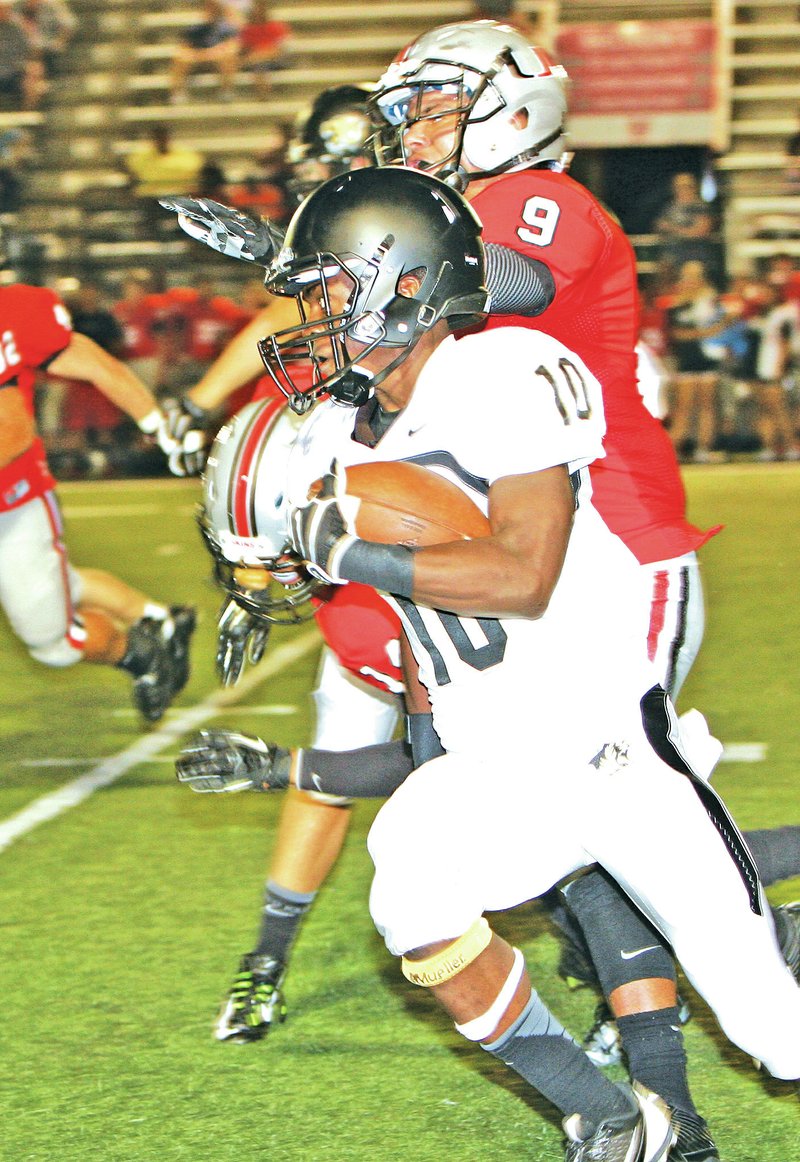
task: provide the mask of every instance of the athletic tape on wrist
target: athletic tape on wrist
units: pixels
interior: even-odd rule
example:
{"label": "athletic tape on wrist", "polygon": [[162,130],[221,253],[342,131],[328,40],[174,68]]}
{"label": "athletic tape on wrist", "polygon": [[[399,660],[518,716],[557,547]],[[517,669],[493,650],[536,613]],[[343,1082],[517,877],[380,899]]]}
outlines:
{"label": "athletic tape on wrist", "polygon": [[514,960],[505,982],[494,1002],[484,1014],[462,1024],[455,1023],[456,1031],[471,1041],[483,1041],[493,1033],[514,996],[524,971],[525,963],[521,950],[514,948]]}
{"label": "athletic tape on wrist", "polygon": [[493,934],[485,918],[481,917],[468,930],[445,949],[423,960],[411,961],[403,957],[401,961],[401,968],[404,976],[412,983],[425,987],[433,987],[446,982],[462,971],[480,955],[491,941]]}

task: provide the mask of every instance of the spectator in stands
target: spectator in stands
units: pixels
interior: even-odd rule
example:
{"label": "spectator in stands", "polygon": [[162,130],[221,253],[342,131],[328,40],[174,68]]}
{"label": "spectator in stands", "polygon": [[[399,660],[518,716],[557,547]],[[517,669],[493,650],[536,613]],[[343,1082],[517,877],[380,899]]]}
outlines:
{"label": "spectator in stands", "polygon": [[19,7],[19,17],[28,34],[37,57],[41,62],[45,77],[51,77],[57,70],[59,60],[75,32],[77,25],[76,18],[63,0],[21,0]]}
{"label": "spectator in stands", "polygon": [[533,24],[523,12],[519,11],[516,0],[474,0],[472,19],[488,19],[502,22],[515,28],[528,38],[529,44],[540,44],[541,40],[537,38],[537,31]]}
{"label": "spectator in stands", "polygon": [[123,330],[123,346],[119,356],[143,380],[150,386],[155,384],[159,363],[159,344],[158,337],[168,313],[166,295],[156,292],[152,275],[147,269],[133,269],[124,278],[122,286],[122,297],[112,309]]}
{"label": "spectator in stands", "polygon": [[254,0],[247,21],[241,30],[241,43],[242,51],[241,64],[252,72],[257,94],[261,97],[265,97],[271,86],[271,72],[285,64],[288,43],[290,36],[290,26],[286,23],[271,18],[271,5],[262,0]]}
{"label": "spectator in stands", "polygon": [[[723,458],[715,448],[718,420],[718,394],[725,349],[712,341],[730,327],[738,308],[733,303],[727,311],[715,287],[710,283],[702,262],[688,261],[682,265],[677,283],[666,305],[669,349],[674,365],[670,434],[679,456],[702,464]],[[688,455],[688,445],[694,440],[694,454]]]}
{"label": "spectator in stands", "polygon": [[14,109],[33,110],[38,106],[45,88],[42,62],[37,59],[34,47],[27,32],[15,11],[13,0],[0,0],[0,101]]}
{"label": "spectator in stands", "polygon": [[653,223],[653,231],[659,235],[659,256],[662,278],[665,283],[672,281],[686,262],[694,261],[702,263],[711,281],[718,282],[721,276],[721,254],[719,242],[715,235],[716,226],[715,217],[709,205],[701,197],[697,179],[692,173],[680,172],[672,177],[672,197]]}
{"label": "spectator in stands", "polygon": [[237,72],[240,50],[241,12],[222,0],[205,0],[201,21],[186,28],[173,58],[171,73],[171,102],[176,103],[186,101],[186,83],[190,72],[197,65],[212,64],[219,74],[220,96],[222,100],[231,100],[234,80]]}
{"label": "spectator in stands", "polygon": [[133,193],[140,200],[149,227],[156,236],[164,222],[164,213],[158,204],[158,198],[179,195],[196,194],[205,159],[202,153],[192,148],[173,143],[170,127],[163,124],[156,124],[148,132],[148,140],[129,154],[125,163],[132,180]]}
{"label": "spectator in stands", "polygon": [[747,371],[757,406],[756,423],[760,445],[758,458],[764,461],[785,460],[800,461],[800,445],[791,406],[791,396],[794,385],[793,373],[800,364],[800,302],[795,298],[783,298],[783,288],[779,282],[767,281],[761,285],[760,311],[748,320],[751,342]]}
{"label": "spectator in stands", "polygon": [[787,194],[800,194],[800,127],[796,132],[792,134],[786,143],[785,153],[784,189]]}
{"label": "spectator in stands", "polygon": [[102,348],[118,358],[122,356],[124,349],[124,332],[122,324],[110,309],[104,304],[99,287],[93,282],[84,280],[70,293],[63,294],[71,316],[74,331],[87,335]]}
{"label": "spectator in stands", "polygon": [[172,195],[196,193],[198,179],[205,161],[203,154],[195,149],[173,143],[171,130],[166,124],[157,124],[148,131],[148,141],[129,154],[126,160],[126,166],[134,181],[134,193],[141,198],[156,199]]}
{"label": "spectator in stands", "polygon": [[16,213],[21,207],[25,182],[25,172],[32,160],[33,152],[30,134],[24,129],[12,128],[0,133],[0,214]]}
{"label": "spectator in stands", "polygon": [[[183,352],[191,366],[186,372],[189,383],[193,383],[218,356],[229,341],[252,317],[253,313],[227,297],[217,293],[212,279],[197,278],[192,287],[175,287],[166,292],[165,299],[167,305],[169,326],[176,332],[183,335]],[[163,389],[163,377],[159,388]]]}
{"label": "spectator in stands", "polygon": [[290,201],[287,188],[290,172],[286,160],[285,135],[281,135],[281,144],[255,158],[253,170],[245,174],[241,180],[228,186],[226,199],[218,199],[249,213],[255,213],[274,222],[281,222],[286,218]]}
{"label": "spectator in stands", "polygon": [[800,298],[800,271],[797,266],[796,260],[789,254],[776,254],[769,257],[766,263],[762,280],[779,288],[781,301]]}

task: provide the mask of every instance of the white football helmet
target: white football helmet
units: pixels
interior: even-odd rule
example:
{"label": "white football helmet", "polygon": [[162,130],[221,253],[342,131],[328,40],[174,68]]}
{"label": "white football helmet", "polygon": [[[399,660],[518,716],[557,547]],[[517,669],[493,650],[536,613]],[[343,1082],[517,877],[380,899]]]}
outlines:
{"label": "white football helmet", "polygon": [[378,128],[376,148],[380,165],[406,160],[403,150],[403,132],[413,123],[424,118],[423,99],[428,92],[457,95],[458,130],[452,151],[437,164],[434,171],[444,179],[456,173],[465,181],[547,161],[559,161],[566,150],[565,120],[567,109],[565,92],[566,70],[551,62],[545,50],[529,45],[522,34],[510,26],[489,20],[448,24],[421,35],[397,56],[380,80],[370,102]]}
{"label": "white football helmet", "polygon": [[[219,431],[210,451],[203,478],[203,501],[198,520],[206,545],[214,558],[216,578],[229,595],[246,610],[273,623],[299,623],[314,615],[308,600],[321,586],[309,576],[290,545],[285,489],[288,461],[301,421],[282,400],[268,399],[247,404]],[[270,584],[263,590],[242,583],[244,569],[267,569]]]}

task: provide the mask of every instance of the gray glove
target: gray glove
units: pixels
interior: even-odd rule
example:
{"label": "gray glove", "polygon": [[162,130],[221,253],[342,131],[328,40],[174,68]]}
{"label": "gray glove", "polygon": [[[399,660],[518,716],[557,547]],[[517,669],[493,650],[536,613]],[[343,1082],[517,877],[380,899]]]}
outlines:
{"label": "gray glove", "polygon": [[178,214],[178,223],[185,232],[221,254],[246,261],[254,262],[266,268],[283,244],[283,231],[263,219],[254,219],[233,208],[210,199],[179,196],[158,200],[161,206]]}
{"label": "gray glove", "polygon": [[246,790],[266,791],[288,788],[291,762],[290,751],[257,738],[226,730],[202,730],[180,753],[175,766],[177,781],[188,784],[195,792],[236,792]]}
{"label": "gray glove", "polygon": [[256,617],[230,598],[223,606],[218,619],[218,633],[216,667],[220,680],[224,686],[233,686],[239,680],[246,662],[256,665],[263,656],[268,640],[271,626],[268,621]]}

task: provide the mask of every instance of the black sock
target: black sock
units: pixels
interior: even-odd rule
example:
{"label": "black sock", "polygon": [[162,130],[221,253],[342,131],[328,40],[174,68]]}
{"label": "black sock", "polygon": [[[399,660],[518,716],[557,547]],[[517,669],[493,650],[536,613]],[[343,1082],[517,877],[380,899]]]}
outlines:
{"label": "black sock", "polygon": [[748,831],[743,833],[747,843],[750,848],[763,884],[767,887],[781,880],[800,875],[800,826],[787,826],[778,828]]}
{"label": "black sock", "polygon": [[530,1001],[514,1025],[496,1041],[483,1047],[525,1079],[565,1115],[580,1114],[584,1132],[591,1134],[600,1122],[612,1117],[635,1117],[636,1112],[628,1095],[605,1077],[567,1033],[534,991]]}
{"label": "black sock", "polygon": [[282,963],[286,963],[293,943],[303,919],[317,893],[299,893],[268,880],[257,945],[252,950],[260,955],[269,956]]}
{"label": "black sock", "polygon": [[677,1006],[658,1010],[628,1015],[617,1019],[622,1044],[627,1057],[631,1076],[662,1097],[668,1104],[693,1113],[697,1113],[689,1091],[685,1050],[679,1020]]}

